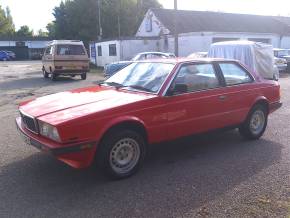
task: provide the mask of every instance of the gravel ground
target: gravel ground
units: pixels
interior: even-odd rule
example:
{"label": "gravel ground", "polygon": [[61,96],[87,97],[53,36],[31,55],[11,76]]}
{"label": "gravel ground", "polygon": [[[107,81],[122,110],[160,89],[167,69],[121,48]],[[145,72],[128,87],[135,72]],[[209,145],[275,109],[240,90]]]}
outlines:
{"label": "gravel ground", "polygon": [[263,137],[257,141],[246,141],[241,138],[237,131],[209,134],[154,146],[151,151],[141,171],[136,175],[128,179],[120,181],[109,181],[92,168],[84,170],[75,170],[23,143],[15,128],[14,119],[17,115],[17,105],[20,101],[33,97],[94,84],[97,80],[102,79],[101,74],[90,74],[85,82],[76,78],[63,78],[56,82],[42,78],[40,70],[41,62],[0,62],[0,204],[0,217],[156,217],[286,217],[290,215],[290,133],[290,77],[284,74],[280,80],[282,92],[283,107],[269,117],[268,127]]}

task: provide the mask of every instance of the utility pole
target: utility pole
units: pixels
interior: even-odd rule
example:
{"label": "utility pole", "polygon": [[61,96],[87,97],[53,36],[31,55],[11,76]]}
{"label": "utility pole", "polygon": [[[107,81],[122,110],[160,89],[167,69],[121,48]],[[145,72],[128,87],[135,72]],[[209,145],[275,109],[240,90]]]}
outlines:
{"label": "utility pole", "polygon": [[179,49],[178,43],[178,39],[177,24],[177,0],[174,0],[174,36],[175,48],[174,46],[175,50],[175,54],[177,58],[178,56],[178,49],[179,51],[178,47]]}
{"label": "utility pole", "polygon": [[121,11],[121,0],[119,0],[118,11],[118,36],[120,40],[121,34],[121,27],[120,23]]}
{"label": "utility pole", "polygon": [[102,38],[102,33],[101,18],[101,0],[99,0],[97,1],[98,13],[98,19],[99,23],[98,21],[99,29],[99,33],[98,40],[101,40]]}

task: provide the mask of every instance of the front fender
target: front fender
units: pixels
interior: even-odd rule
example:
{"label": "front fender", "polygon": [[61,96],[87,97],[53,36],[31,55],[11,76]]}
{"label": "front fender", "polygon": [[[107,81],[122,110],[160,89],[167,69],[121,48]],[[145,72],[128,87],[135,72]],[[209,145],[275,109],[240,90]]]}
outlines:
{"label": "front fender", "polygon": [[104,125],[98,133],[98,139],[100,140],[108,130],[115,126],[125,122],[134,122],[140,124],[147,130],[147,127],[143,120],[139,119],[138,117],[130,116],[122,116],[113,119],[106,123],[106,125]]}

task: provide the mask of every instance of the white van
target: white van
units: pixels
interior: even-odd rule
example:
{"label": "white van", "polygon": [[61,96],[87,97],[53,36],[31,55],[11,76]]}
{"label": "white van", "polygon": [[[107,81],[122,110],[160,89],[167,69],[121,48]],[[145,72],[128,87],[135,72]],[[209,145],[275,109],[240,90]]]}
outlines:
{"label": "white van", "polygon": [[66,75],[71,76],[80,75],[82,80],[86,80],[86,75],[89,70],[89,59],[86,50],[82,41],[76,40],[54,40],[49,42],[47,48],[46,48],[42,58],[42,69],[43,75],[46,79],[50,75],[52,80],[56,80],[59,75]]}

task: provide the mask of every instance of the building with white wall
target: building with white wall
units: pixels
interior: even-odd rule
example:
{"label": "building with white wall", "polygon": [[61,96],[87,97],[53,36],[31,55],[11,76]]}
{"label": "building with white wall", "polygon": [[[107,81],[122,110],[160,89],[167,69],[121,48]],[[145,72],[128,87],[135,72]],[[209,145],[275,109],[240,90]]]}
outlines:
{"label": "building with white wall", "polygon": [[[266,16],[256,15],[238,14],[214,12],[177,10],[177,27],[179,47],[179,56],[186,56],[194,52],[200,52],[207,51],[212,43],[221,41],[238,40],[248,40],[262,42],[271,44],[275,47],[284,48],[290,48],[290,17],[284,17]],[[100,41],[92,44],[91,53],[97,55],[90,60],[100,66],[114,61],[127,60],[139,52],[150,51],[157,51],[174,53],[174,10],[168,9],[150,9],[146,14],[137,31],[136,36],[139,40],[127,39],[120,40]],[[110,44],[116,44],[116,56],[112,56],[108,53]],[[104,51],[100,57],[96,50],[99,45]],[[146,38],[146,43],[141,41]]]}
{"label": "building with white wall", "polygon": [[129,60],[133,58],[137,53],[148,51],[154,51],[159,50],[160,37],[128,37],[126,38],[122,38],[114,40],[101,41],[90,43],[90,58],[91,62],[97,65],[102,67],[109,63],[122,60]]}
{"label": "building with white wall", "polygon": [[[242,14],[222,13],[218,12],[196,11],[177,10],[177,32],[179,35],[179,56],[186,56],[194,52],[207,51],[213,42],[233,40],[245,40],[257,41],[271,44],[275,47],[286,48],[290,48],[290,18],[284,17],[266,16]],[[174,24],[173,20],[174,16],[174,10],[168,9],[150,9],[146,14],[135,36],[141,36],[152,37],[159,36],[162,38],[160,43],[162,51],[167,52],[174,52],[174,40],[173,36],[174,30]]]}

